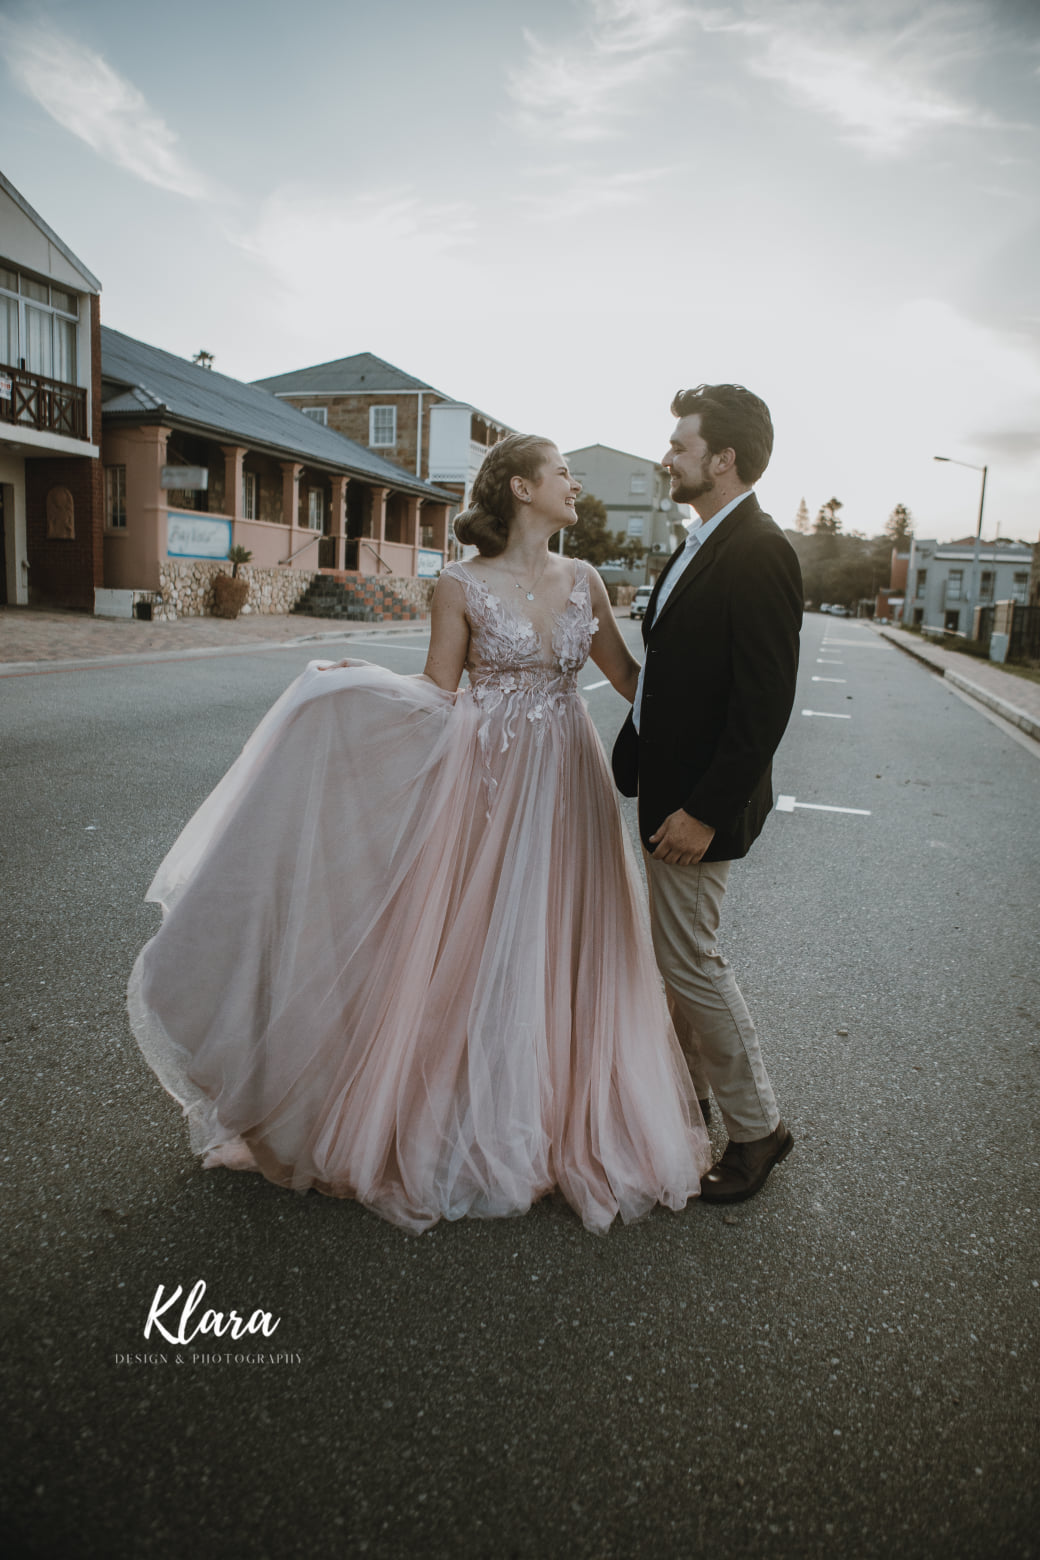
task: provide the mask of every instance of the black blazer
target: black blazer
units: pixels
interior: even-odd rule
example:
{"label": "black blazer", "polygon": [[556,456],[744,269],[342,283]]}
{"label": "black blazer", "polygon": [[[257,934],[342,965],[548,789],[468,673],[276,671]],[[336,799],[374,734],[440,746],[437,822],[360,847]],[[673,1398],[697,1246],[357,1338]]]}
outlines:
{"label": "black blazer", "polygon": [[750,492],[699,550],[657,617],[656,605],[661,583],[683,551],[675,552],[655,586],[643,622],[646,667],[638,735],[630,714],[615,743],[612,759],[615,780],[623,795],[639,795],[639,828],[645,846],[668,814],[681,808],[717,830],[704,860],[729,860],[745,856],[772,808],[771,760],[786,728],[794,701],[803,600],[800,566],[788,540]]}

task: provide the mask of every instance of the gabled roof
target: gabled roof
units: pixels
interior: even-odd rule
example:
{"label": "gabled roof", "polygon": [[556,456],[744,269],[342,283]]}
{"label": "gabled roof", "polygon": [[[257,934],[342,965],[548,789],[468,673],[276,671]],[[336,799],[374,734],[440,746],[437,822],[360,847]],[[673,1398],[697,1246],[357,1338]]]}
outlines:
{"label": "gabled roof", "polygon": [[393,487],[443,501],[453,501],[453,496],[310,418],[264,390],[205,368],[102,326],[102,378],[108,391],[115,385],[123,388],[103,401],[103,419],[170,424],[207,435],[240,442],[275,455],[305,460],[308,464],[366,477]]}
{"label": "gabled roof", "polygon": [[637,461],[660,468],[660,461],[654,457],[639,455],[599,443],[583,446],[571,451],[564,452],[568,459],[575,456],[589,454],[595,451],[600,451],[621,457],[630,461]]}
{"label": "gabled roof", "polygon": [[291,394],[334,394],[430,391],[441,396],[440,391],[369,352],[362,352],[341,359],[257,380],[254,384],[276,395]]}
{"label": "gabled roof", "polygon": [[34,209],[4,175],[0,171],[0,187],[46,237],[51,244],[58,250],[81,277],[86,291],[100,294],[102,290],[101,282],[89,271],[83,263]]}

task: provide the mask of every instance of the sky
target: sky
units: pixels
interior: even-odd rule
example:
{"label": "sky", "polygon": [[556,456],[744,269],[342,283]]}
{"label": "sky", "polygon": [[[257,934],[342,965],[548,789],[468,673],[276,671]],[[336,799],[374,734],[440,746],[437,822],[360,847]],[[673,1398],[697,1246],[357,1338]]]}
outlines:
{"label": "sky", "polygon": [[299,6],[254,0],[0,0],[0,169],[101,282],[104,323],[186,358],[205,348],[220,371],[248,381],[367,350],[516,429],[550,436],[566,451],[597,442],[660,459],[674,422],[668,409],[674,390],[702,382],[743,382],[769,402],[777,434],[773,461],[757,487],[763,506],[788,527],[803,496],[811,513],[836,495],[846,530],[878,535],[897,502],[910,506],[918,536],[953,540],[975,532],[983,464],[988,467],[983,535],[1037,540],[1040,524],[1040,0],[415,0],[311,0]]}

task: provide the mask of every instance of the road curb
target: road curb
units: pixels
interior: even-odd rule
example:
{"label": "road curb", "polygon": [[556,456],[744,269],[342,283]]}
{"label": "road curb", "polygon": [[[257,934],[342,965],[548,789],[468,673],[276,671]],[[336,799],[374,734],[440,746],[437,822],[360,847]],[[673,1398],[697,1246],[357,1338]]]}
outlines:
{"label": "road curb", "polygon": [[1040,722],[1019,707],[995,695],[959,674],[946,669],[943,674],[952,685],[972,698],[1000,715],[1035,740],[1040,740]]}
{"label": "road curb", "polygon": [[879,635],[895,647],[950,682],[952,686],[1000,716],[1035,740],[1040,741],[1040,721],[1018,706],[993,693],[959,673],[943,667],[935,662],[923,651],[896,638],[882,629],[878,629]]}

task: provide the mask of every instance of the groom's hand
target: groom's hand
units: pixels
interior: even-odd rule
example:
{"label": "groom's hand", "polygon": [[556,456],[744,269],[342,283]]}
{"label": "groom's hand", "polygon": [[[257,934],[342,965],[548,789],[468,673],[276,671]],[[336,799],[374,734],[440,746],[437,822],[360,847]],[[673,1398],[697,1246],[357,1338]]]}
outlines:
{"label": "groom's hand", "polygon": [[700,861],[709,847],[716,831],[714,827],[706,825],[681,809],[667,816],[663,823],[650,838],[650,844],[657,846],[653,853],[653,859],[670,864],[693,864]]}

